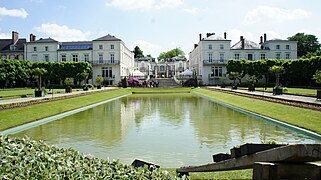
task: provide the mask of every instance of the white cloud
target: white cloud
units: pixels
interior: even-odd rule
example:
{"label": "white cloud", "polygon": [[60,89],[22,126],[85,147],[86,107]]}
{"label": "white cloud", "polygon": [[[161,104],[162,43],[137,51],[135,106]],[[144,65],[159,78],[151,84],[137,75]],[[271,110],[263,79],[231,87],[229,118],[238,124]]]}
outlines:
{"label": "white cloud", "polygon": [[47,24],[41,24],[39,27],[35,27],[36,30],[43,33],[52,38],[59,41],[76,41],[87,40],[91,33],[87,32],[82,32],[81,30],[73,29],[72,29],[65,25],[60,25],[53,23],[45,23]]}
{"label": "white cloud", "polygon": [[160,45],[155,44],[142,40],[138,40],[136,41],[131,45],[131,49],[134,49],[135,46],[137,46],[143,51],[144,55],[146,55],[150,54],[154,57],[156,58],[159,54],[162,48]]}
{"label": "white cloud", "polygon": [[4,16],[12,16],[16,17],[25,18],[29,15],[28,14],[25,10],[25,9],[22,8],[18,9],[9,9],[11,10],[4,8],[6,7],[0,7],[0,17],[1,15]]}
{"label": "white cloud", "polygon": [[252,24],[275,23],[282,23],[288,21],[302,19],[310,17],[310,14],[306,11],[302,9],[285,9],[267,6],[258,6],[258,7],[248,12],[245,16],[244,20],[245,24],[249,25]]}
{"label": "white cloud", "polygon": [[200,13],[206,11],[205,9],[195,8],[184,8],[183,11],[190,14],[195,15]]}
{"label": "white cloud", "polygon": [[161,9],[175,8],[183,4],[183,0],[108,0],[106,4],[108,6],[112,6],[126,11],[129,10],[137,10],[135,9],[142,10]]}
{"label": "white cloud", "polygon": [[12,38],[10,34],[0,33],[0,39],[11,39]]}

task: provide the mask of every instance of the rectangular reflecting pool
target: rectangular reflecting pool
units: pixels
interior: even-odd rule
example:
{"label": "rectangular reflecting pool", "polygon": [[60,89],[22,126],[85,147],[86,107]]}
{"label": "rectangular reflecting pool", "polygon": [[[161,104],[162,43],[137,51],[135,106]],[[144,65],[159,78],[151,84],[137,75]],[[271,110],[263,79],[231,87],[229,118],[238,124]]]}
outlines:
{"label": "rectangular reflecting pool", "polygon": [[97,157],[111,160],[118,159],[123,163],[129,164],[136,158],[150,161],[165,167],[174,167],[203,164],[212,162],[212,155],[216,153],[227,153],[231,147],[247,143],[252,143],[271,142],[292,144],[295,143],[319,143],[321,141],[294,131],[263,120],[252,117],[212,102],[206,99],[189,94],[149,94],[147,95],[132,95],[121,98],[43,125],[38,126],[13,135],[18,137],[28,136],[34,139],[44,140],[46,143],[67,148],[71,147],[85,154],[91,154]]}

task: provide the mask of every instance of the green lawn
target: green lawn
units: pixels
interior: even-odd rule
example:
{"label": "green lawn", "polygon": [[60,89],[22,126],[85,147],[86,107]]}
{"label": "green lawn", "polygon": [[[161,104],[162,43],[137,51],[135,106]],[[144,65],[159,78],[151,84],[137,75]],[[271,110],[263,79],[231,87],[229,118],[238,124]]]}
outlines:
{"label": "green lawn", "polygon": [[[299,88],[286,88],[287,91],[283,93],[288,94],[298,95],[311,96],[316,96],[316,93],[317,89],[313,89]],[[272,87],[266,88],[266,90],[263,88],[265,87],[256,87],[256,91],[263,91],[263,90],[269,92],[273,92],[273,88]],[[247,91],[247,88],[241,87],[239,88],[242,89],[246,89]]]}
{"label": "green lawn", "polygon": [[0,111],[0,131],[3,130],[30,122],[38,120],[43,118],[48,117],[68,111],[82,107],[99,102],[129,93],[131,91],[125,90],[114,90],[112,91],[106,91],[99,93],[83,96],[62,100],[44,103],[24,107],[5,110]]}
{"label": "green lawn", "polygon": [[269,102],[261,100],[248,98],[246,97],[229,94],[216,91],[213,91],[199,88],[192,91],[203,96],[228,104],[253,112],[275,119],[280,121],[300,127],[313,131],[321,135],[321,112],[319,111],[290,106],[277,103]]}
{"label": "green lawn", "polygon": [[[29,88],[13,88],[11,89],[0,89],[0,100],[16,98],[27,97],[34,97],[34,91],[36,90]],[[53,89],[53,93],[55,94],[60,93],[64,93],[65,91],[65,89]],[[46,89],[47,93],[52,93],[52,90],[50,89]],[[73,89],[73,91],[82,91],[82,89],[76,88],[78,89]]]}

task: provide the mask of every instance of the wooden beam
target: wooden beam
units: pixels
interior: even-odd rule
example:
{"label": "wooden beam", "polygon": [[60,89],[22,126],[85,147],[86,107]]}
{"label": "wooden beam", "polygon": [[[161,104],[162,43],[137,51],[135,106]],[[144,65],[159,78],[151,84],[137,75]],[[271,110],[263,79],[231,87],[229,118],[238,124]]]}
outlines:
{"label": "wooden beam", "polygon": [[233,170],[246,169],[253,168],[254,162],[280,162],[285,163],[290,162],[292,163],[321,161],[321,144],[297,144],[295,145],[290,145],[259,152],[251,155],[248,155],[223,161],[217,163],[213,163],[204,165],[196,166],[183,167],[176,169],[177,173],[198,172],[205,172],[220,171]]}

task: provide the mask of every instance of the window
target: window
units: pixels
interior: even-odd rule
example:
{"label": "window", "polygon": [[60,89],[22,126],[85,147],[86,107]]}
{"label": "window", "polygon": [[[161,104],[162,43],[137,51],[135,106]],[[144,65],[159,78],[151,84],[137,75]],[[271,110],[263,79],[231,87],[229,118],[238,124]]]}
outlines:
{"label": "window", "polygon": [[114,49],[114,44],[111,44],[110,48],[111,46],[111,49]]}
{"label": "window", "polygon": [[113,77],[112,72],[112,67],[102,67],[102,77],[111,78]]}
{"label": "window", "polygon": [[49,62],[49,55],[44,55],[44,62]]}
{"label": "window", "polygon": [[285,55],[285,59],[290,59],[290,53],[286,53]]}
{"label": "window", "polygon": [[36,52],[37,51],[37,47],[33,47],[33,51]]}
{"label": "window", "polygon": [[234,54],[234,59],[240,59],[240,54]]}
{"label": "window", "polygon": [[222,72],[222,67],[212,67],[211,70],[211,77],[222,77],[223,73]]}
{"label": "window", "polygon": [[6,55],[2,55],[1,58],[2,59],[6,59]]}
{"label": "window", "polygon": [[103,54],[99,54],[99,63],[103,63]]}
{"label": "window", "polygon": [[179,68],[182,68],[183,67],[183,63],[181,62],[179,62]]}
{"label": "window", "polygon": [[103,45],[99,45],[99,50],[102,50],[103,49]]}
{"label": "window", "polygon": [[85,62],[88,62],[89,60],[89,54],[84,54],[84,58]]}
{"label": "window", "polygon": [[73,62],[78,62],[78,56],[79,55],[75,54],[71,56],[73,57],[72,58]]}
{"label": "window", "polygon": [[208,55],[208,61],[211,62],[212,62],[213,59],[212,58],[213,54],[211,53],[209,54]]}
{"label": "window", "polygon": [[115,59],[114,58],[114,54],[110,54],[110,57],[111,63],[114,63]]}
{"label": "window", "polygon": [[276,49],[280,49],[280,45],[276,45]]}
{"label": "window", "polygon": [[220,62],[224,62],[224,54],[221,53],[220,56]]}
{"label": "window", "polygon": [[213,49],[212,44],[209,44],[208,47],[210,50]]}
{"label": "window", "polygon": [[290,50],[290,45],[286,45],[286,50]]}
{"label": "window", "polygon": [[248,54],[248,58],[246,59],[250,60],[253,60],[253,54]]}
{"label": "window", "polygon": [[165,70],[164,66],[160,66],[160,71],[164,71]]}
{"label": "window", "polygon": [[222,44],[220,44],[220,49],[224,49],[224,45]]}
{"label": "window", "polygon": [[49,50],[48,46],[45,46],[45,51],[48,51]]}
{"label": "window", "polygon": [[279,53],[276,54],[276,59],[281,59],[281,54]]}
{"label": "window", "polygon": [[37,62],[37,54],[33,54],[32,56],[32,60],[33,62]]}
{"label": "window", "polygon": [[260,59],[266,59],[266,55],[267,54],[263,53],[260,55]]}
{"label": "window", "polygon": [[61,56],[61,60],[62,62],[66,62],[66,55],[64,54],[62,55]]}

